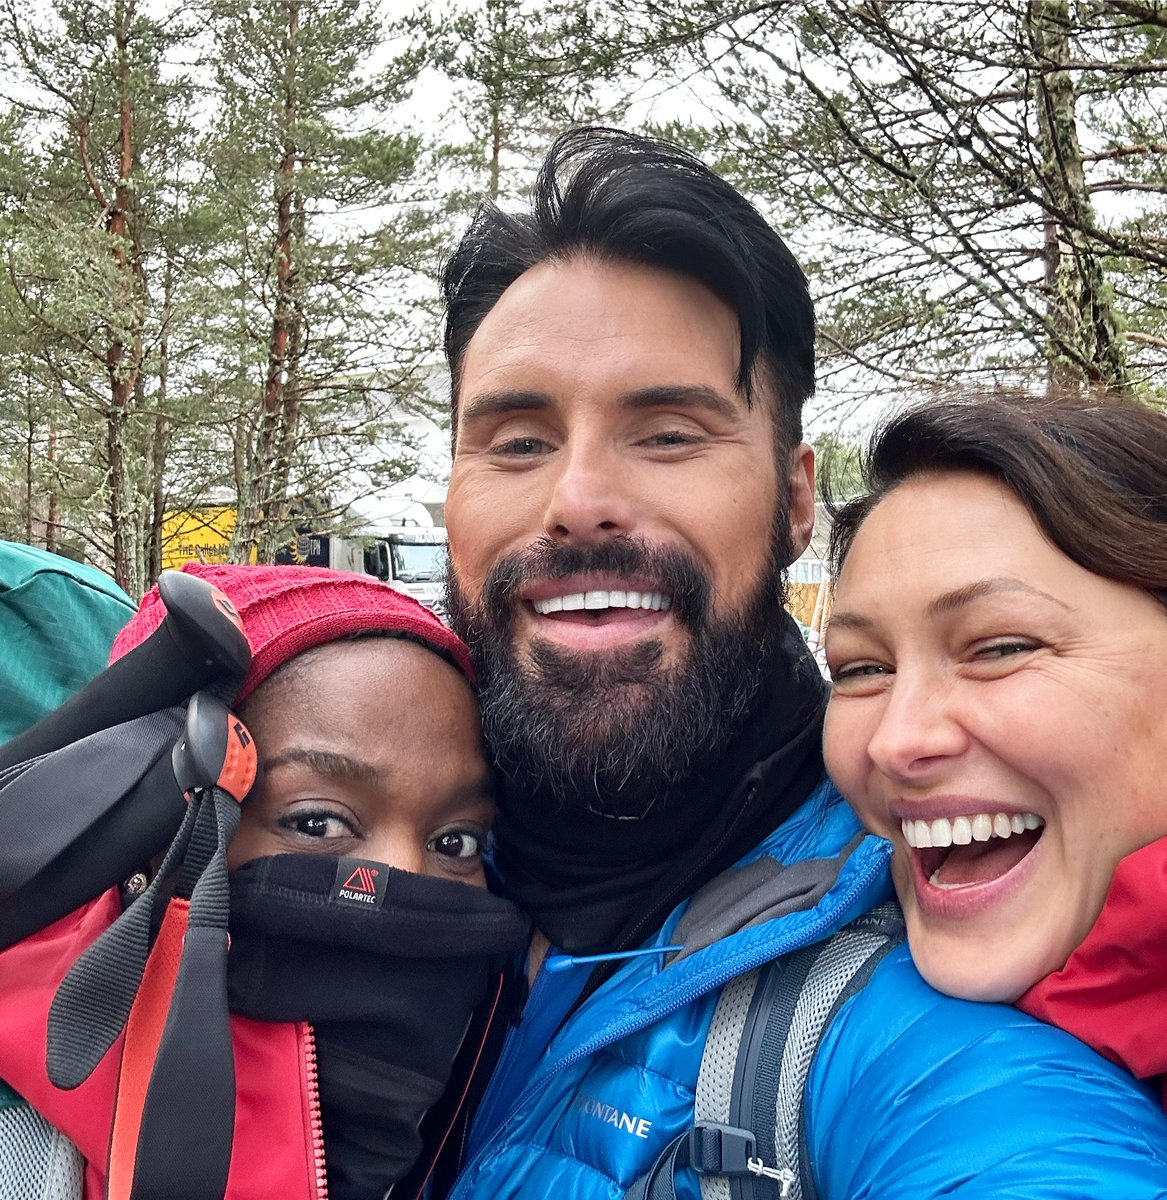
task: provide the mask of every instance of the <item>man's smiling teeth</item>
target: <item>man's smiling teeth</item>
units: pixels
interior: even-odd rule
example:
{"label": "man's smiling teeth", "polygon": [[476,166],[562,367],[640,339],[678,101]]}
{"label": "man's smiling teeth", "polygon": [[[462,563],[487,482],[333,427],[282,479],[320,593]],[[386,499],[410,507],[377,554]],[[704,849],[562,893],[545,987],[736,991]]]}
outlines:
{"label": "man's smiling teeth", "polygon": [[563,611],[593,611],[614,608],[639,609],[655,611],[668,610],[671,606],[671,596],[657,592],[643,592],[612,589],[572,593],[547,599],[531,601],[535,610],[542,615]]}
{"label": "man's smiling teeth", "polygon": [[902,834],[910,848],[943,848],[953,845],[965,845],[975,842],[988,842],[992,837],[1004,838],[1043,826],[1045,821],[1033,812],[1008,814],[1002,813],[991,814],[985,813],[951,818],[938,818],[932,821],[905,819],[901,821]]}

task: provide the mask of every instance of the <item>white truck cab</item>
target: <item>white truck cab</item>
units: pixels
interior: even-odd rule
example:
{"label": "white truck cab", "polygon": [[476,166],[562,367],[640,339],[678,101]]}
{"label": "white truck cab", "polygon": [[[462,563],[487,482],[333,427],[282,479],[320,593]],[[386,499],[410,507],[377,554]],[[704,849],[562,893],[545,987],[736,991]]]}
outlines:
{"label": "white truck cab", "polygon": [[415,598],[427,607],[440,612],[444,593],[447,533],[442,527],[420,528],[410,527],[378,536],[366,549],[366,570],[389,583],[395,588]]}
{"label": "white truck cab", "polygon": [[440,527],[403,527],[386,533],[342,537],[331,534],[311,534],[298,538],[294,547],[277,553],[276,562],[328,567],[339,570],[372,575],[411,596],[430,609],[442,613],[447,530]]}

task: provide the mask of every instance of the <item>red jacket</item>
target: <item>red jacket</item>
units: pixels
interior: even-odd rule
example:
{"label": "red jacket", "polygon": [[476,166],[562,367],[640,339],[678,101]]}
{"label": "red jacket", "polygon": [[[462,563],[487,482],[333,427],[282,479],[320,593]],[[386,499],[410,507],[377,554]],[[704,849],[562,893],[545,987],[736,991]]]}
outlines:
{"label": "red jacket", "polygon": [[1065,1029],[1141,1079],[1159,1079],[1161,1088],[1167,1073],[1167,838],[1163,838],[1124,858],[1118,866],[1099,919],[1062,969],[1046,977],[1021,997],[1018,1007],[1047,1022]]}
{"label": "red jacket", "polygon": [[[122,911],[118,893],[112,891],[0,954],[0,1077],[77,1145],[86,1162],[86,1200],[105,1198],[109,1152],[125,1034],[116,1042],[87,1081],[71,1092],[55,1088],[47,1078],[46,1049],[48,1011],[57,987],[77,958]],[[325,1200],[327,1190],[312,1032],[306,1024],[275,1024],[231,1016],[236,1078],[234,1137],[226,1200]]]}

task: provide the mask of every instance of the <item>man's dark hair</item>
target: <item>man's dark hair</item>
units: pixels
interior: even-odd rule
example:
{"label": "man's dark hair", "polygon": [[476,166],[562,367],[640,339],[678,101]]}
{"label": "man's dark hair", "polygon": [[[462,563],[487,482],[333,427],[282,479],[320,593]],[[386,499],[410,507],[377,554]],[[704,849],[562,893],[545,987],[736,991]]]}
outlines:
{"label": "man's dark hair", "polygon": [[511,215],[484,201],[444,270],[442,283],[447,312],[444,344],[451,372],[455,426],[462,365],[469,341],[505,290],[529,269],[545,261],[589,257],[604,262],[640,264],[673,271],[702,283],[736,313],[740,327],[739,386],[752,401],[761,367],[762,385],[773,387],[775,426],[780,448],[790,449],[801,440],[801,409],[814,389],[814,317],[805,277],[784,242],[739,192],[686,151],[666,142],[606,128],[584,127],[564,132],[552,146],[535,182],[532,212]]}
{"label": "man's dark hair", "polygon": [[864,464],[864,491],[835,509],[830,548],[832,574],[837,577],[863,523],[878,504],[901,484],[924,475],[966,471],[998,480],[1018,497],[1051,542],[1072,560],[1094,574],[1145,590],[1167,607],[1167,417],[1161,411],[1128,399],[1071,394],[1046,399],[1021,393],[971,394],[927,402],[893,417],[874,433]]}

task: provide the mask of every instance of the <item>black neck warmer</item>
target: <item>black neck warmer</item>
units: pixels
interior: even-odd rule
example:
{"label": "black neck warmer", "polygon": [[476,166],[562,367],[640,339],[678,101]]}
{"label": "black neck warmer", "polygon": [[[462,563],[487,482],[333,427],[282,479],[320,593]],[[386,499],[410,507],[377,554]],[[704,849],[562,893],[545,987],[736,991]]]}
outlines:
{"label": "black neck warmer", "polygon": [[230,1011],[263,1021],[310,1021],[316,1037],[321,1109],[330,1195],[336,1200],[379,1200],[409,1169],[422,1150],[418,1126],[425,1112],[441,1095],[470,1020],[510,956],[526,945],[530,924],[513,905],[482,888],[411,874],[375,863],[313,855],[283,855],[255,860],[232,872],[228,985]]}
{"label": "black neck warmer", "polygon": [[698,774],[639,819],[622,819],[561,807],[554,797],[509,795],[504,784],[496,830],[497,862],[509,892],[555,945],[572,952],[625,950],[636,946],[657,929],[677,902],[739,859],[786,819],[822,780],[821,729],[825,684],[792,618],[784,617],[785,627],[765,671],[762,693],[746,726],[719,762]]}

